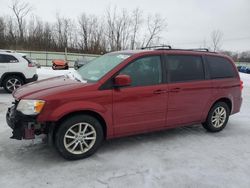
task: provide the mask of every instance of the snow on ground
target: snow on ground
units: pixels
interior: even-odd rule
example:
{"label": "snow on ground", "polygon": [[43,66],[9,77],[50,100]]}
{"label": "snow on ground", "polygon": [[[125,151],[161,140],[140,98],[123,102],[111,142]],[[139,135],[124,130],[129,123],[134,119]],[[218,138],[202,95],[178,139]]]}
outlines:
{"label": "snow on ground", "polygon": [[[19,141],[8,139],[12,132],[7,126],[5,120],[5,112],[13,100],[10,94],[6,94],[3,90],[0,90],[0,188],[23,187],[107,187],[214,187],[250,187],[250,114],[250,75],[245,74],[241,74],[244,85],[243,96],[244,100],[241,113],[231,116],[228,125],[222,132],[213,134],[207,132],[199,125],[136,136],[106,141],[96,154],[89,158],[77,161],[67,161],[61,158],[53,149],[42,143],[37,143],[33,144],[32,141]],[[38,70],[40,78],[45,78],[50,76],[63,74],[68,71],[53,71],[47,68],[43,68]]]}

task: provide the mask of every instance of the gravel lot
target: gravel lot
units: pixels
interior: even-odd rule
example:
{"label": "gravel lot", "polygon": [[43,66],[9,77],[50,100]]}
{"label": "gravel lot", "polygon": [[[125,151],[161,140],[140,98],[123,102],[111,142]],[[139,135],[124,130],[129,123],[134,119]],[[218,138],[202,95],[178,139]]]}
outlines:
{"label": "gravel lot", "polygon": [[[63,159],[51,148],[39,141],[34,142],[30,141],[18,141],[9,139],[11,132],[5,121],[5,115],[7,108],[13,100],[11,95],[6,93],[0,88],[0,188],[23,187],[85,187],[193,187],[250,187],[250,114],[250,75],[245,74],[241,74],[244,85],[243,96],[244,100],[241,113],[231,116],[228,125],[223,132],[214,134],[208,133],[199,125],[154,133],[106,141],[97,153],[91,157],[87,159],[76,161],[67,161]],[[69,71],[55,71],[43,68],[38,70],[40,78],[45,78],[65,73]]]}

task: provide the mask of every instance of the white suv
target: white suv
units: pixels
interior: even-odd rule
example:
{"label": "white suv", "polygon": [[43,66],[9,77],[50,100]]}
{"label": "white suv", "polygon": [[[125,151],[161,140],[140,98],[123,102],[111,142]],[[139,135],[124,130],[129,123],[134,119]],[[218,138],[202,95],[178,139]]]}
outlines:
{"label": "white suv", "polygon": [[4,87],[5,90],[10,93],[22,85],[30,82],[35,81],[38,79],[38,75],[36,73],[36,65],[32,61],[27,58],[25,54],[17,53],[11,51],[1,50],[0,51],[0,87]]}

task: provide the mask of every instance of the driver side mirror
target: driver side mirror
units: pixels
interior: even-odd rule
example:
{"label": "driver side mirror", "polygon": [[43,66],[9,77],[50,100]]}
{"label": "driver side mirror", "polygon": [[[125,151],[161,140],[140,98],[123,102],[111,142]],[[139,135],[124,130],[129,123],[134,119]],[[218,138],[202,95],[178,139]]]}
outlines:
{"label": "driver side mirror", "polygon": [[132,81],[130,76],[128,75],[124,75],[124,74],[122,75],[117,75],[115,78],[114,83],[115,87],[119,87],[130,86]]}

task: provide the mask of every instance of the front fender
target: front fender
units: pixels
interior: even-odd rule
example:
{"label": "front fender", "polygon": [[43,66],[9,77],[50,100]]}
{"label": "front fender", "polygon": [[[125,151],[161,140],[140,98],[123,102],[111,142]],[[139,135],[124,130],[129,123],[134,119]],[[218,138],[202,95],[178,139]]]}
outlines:
{"label": "front fender", "polygon": [[50,121],[55,122],[62,118],[64,116],[73,112],[82,111],[87,110],[95,112],[102,116],[105,119],[104,117],[107,112],[108,114],[108,109],[107,109],[99,104],[91,102],[79,101],[70,101],[64,104],[60,105],[59,105],[55,108],[56,107],[51,108],[54,111],[51,111],[49,106],[45,109],[43,111],[38,117],[37,120],[40,122],[45,122]]}

